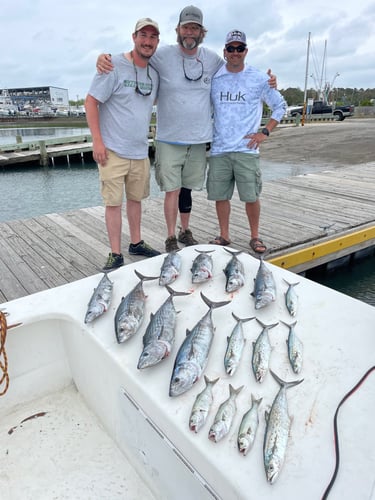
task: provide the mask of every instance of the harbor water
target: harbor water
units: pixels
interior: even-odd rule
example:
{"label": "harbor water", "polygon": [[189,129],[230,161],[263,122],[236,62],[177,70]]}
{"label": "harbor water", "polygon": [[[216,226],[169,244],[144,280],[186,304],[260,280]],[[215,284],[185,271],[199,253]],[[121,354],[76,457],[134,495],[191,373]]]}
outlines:
{"label": "harbor water", "polygon": [[[81,162],[45,168],[41,167],[17,167],[0,170],[0,185],[1,189],[0,206],[0,222],[39,216],[48,213],[60,213],[76,209],[101,205],[102,200],[100,195],[97,168],[95,162]],[[348,266],[337,268],[310,278],[322,284],[348,295],[375,306],[375,260],[373,256],[352,263]],[[29,129],[0,129],[0,144],[11,144],[10,137],[15,138],[18,133],[29,130],[23,138],[26,143],[27,137],[34,141],[41,136],[45,139],[51,137],[81,135],[89,132],[85,129],[66,129],[41,129],[34,129],[34,136]],[[262,164],[263,177],[265,181],[277,178],[298,175],[308,172],[308,167],[304,166],[282,165],[277,168],[269,168],[269,163]],[[153,169],[151,169],[151,196],[162,196],[155,182]]]}

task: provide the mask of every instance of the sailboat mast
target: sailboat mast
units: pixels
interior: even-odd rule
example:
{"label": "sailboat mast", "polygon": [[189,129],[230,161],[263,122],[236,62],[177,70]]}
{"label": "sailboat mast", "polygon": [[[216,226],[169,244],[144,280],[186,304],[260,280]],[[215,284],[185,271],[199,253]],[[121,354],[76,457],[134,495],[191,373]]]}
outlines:
{"label": "sailboat mast", "polygon": [[305,80],[304,93],[304,102],[302,118],[301,124],[304,125],[305,115],[306,115],[307,97],[307,88],[308,74],[309,64],[310,46],[311,32],[309,32],[308,37],[307,51],[306,62]]}

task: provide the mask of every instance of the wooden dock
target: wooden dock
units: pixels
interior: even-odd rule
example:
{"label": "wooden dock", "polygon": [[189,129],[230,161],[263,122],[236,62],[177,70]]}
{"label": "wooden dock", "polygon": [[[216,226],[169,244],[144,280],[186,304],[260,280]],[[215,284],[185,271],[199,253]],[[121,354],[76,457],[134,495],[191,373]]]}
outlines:
{"label": "wooden dock", "polygon": [[[375,162],[328,171],[265,182],[262,195],[261,234],[269,249],[265,259],[297,273],[355,252],[373,251],[375,244]],[[0,223],[0,303],[77,280],[100,272],[109,251],[103,207],[99,206],[58,214],[49,214],[29,219]],[[203,245],[219,233],[214,203],[207,200],[205,192],[193,193],[193,209],[190,226],[195,236]],[[163,197],[146,200],[143,204],[142,234],[145,241],[164,253],[165,227],[163,212]],[[231,224],[232,248],[249,252],[249,233],[243,205],[235,195],[232,203]],[[141,259],[127,254],[129,236],[126,218],[124,215],[123,232],[123,252],[127,263]]]}

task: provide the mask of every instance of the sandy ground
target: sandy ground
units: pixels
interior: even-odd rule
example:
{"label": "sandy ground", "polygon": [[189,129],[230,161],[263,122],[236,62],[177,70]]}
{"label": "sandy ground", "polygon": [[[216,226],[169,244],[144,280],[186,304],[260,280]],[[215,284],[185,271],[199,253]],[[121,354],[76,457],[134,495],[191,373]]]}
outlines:
{"label": "sandy ground", "polygon": [[286,164],[308,164],[312,169],[315,165],[320,168],[324,165],[335,167],[347,165],[353,165],[375,161],[375,118],[359,119],[348,118],[340,122],[329,122],[307,123],[303,126],[287,125],[279,125],[263,144],[260,152],[262,160],[273,162],[280,162]]}

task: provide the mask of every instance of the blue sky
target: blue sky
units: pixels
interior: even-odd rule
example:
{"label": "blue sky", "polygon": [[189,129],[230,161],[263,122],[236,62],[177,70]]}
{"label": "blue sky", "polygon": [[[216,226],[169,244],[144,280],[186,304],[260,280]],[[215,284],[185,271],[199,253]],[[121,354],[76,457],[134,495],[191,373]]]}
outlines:
{"label": "blue sky", "polygon": [[[221,54],[226,32],[233,29],[241,29],[247,33],[249,50],[247,62],[265,71],[269,68],[278,76],[279,89],[294,87],[304,88],[308,36],[311,32],[311,45],[308,87],[315,87],[317,80],[324,80],[338,87],[375,88],[375,3],[371,0],[345,0],[328,2],[320,0],[240,0],[228,2],[218,0],[214,2],[207,0],[193,3],[203,11],[205,28],[209,29],[204,44]],[[102,52],[118,53],[132,49],[131,34],[134,30],[136,20],[142,17],[151,17],[159,22],[161,33],[160,45],[176,43],[175,29],[180,10],[190,4],[181,1],[145,2],[121,2],[117,0],[80,0],[58,0],[3,0],[1,9],[2,13],[0,64],[0,88],[23,87],[45,85],[68,88],[71,101],[85,96],[94,75],[97,55]],[[326,65],[323,75],[322,70],[325,41],[326,45]]]}

